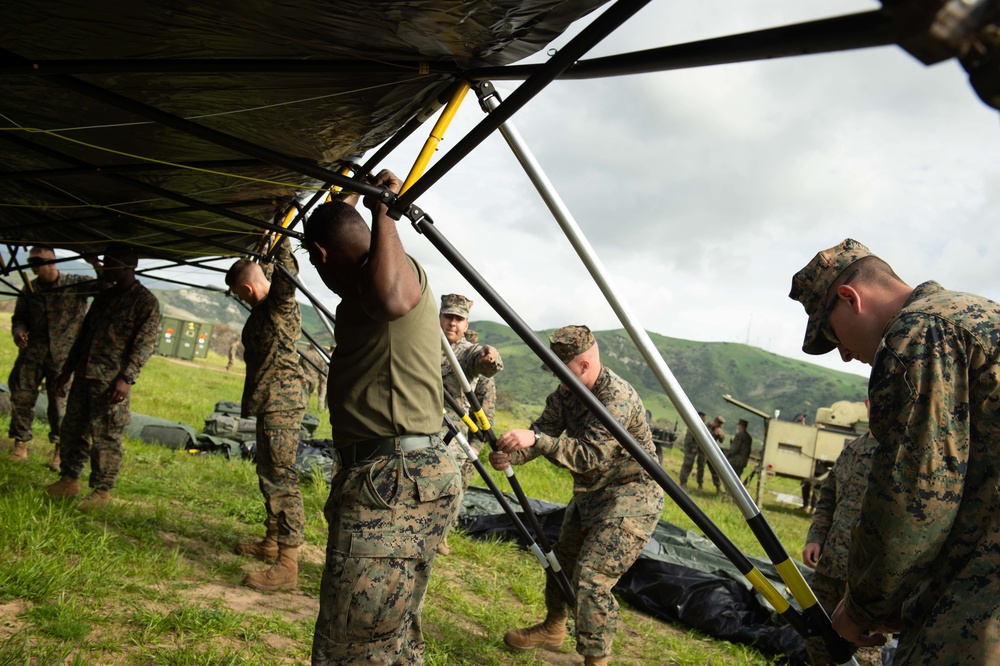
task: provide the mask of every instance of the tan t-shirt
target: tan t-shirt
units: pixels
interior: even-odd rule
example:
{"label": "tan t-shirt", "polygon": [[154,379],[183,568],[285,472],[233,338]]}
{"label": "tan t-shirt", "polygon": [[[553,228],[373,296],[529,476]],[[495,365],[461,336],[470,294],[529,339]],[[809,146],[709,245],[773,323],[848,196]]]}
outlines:
{"label": "tan t-shirt", "polygon": [[420,280],[421,298],[416,307],[399,319],[389,322],[375,321],[365,313],[357,294],[344,299],[336,310],[336,349],[331,359],[328,399],[334,444],[337,448],[380,437],[411,434],[424,435],[437,433],[441,426],[443,394],[440,366],[440,327],[436,303],[423,268],[411,257],[406,257]]}

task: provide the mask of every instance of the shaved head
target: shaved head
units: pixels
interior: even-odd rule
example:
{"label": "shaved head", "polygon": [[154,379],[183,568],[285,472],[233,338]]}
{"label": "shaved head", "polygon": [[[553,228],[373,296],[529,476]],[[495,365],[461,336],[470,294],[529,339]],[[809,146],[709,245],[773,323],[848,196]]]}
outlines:
{"label": "shaved head", "polygon": [[361,245],[370,246],[371,231],[364,220],[354,207],[342,201],[331,201],[320,206],[310,215],[305,228],[304,242],[307,244],[315,242],[326,247]]}
{"label": "shaved head", "polygon": [[242,284],[246,284],[252,281],[257,272],[260,271],[258,264],[249,259],[243,259],[236,261],[226,274],[226,282],[227,286],[232,287]]}

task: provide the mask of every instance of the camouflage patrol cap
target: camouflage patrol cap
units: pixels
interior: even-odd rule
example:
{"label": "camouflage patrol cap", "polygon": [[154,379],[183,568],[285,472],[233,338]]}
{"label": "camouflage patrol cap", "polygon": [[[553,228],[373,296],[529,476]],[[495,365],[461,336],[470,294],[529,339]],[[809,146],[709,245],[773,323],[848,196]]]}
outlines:
{"label": "camouflage patrol cap", "polygon": [[859,260],[873,255],[867,247],[852,239],[846,239],[839,244],[819,253],[802,269],[793,276],[789,297],[802,303],[808,316],[808,321],[802,348],[805,353],[813,355],[821,355],[833,350],[835,346],[822,334],[820,329],[827,305],[827,293],[830,286],[852,265]]}
{"label": "camouflage patrol cap", "polygon": [[440,315],[449,314],[459,316],[468,320],[470,310],[474,301],[464,296],[457,294],[446,294],[441,297],[441,304]]}
{"label": "camouflage patrol cap", "polygon": [[569,363],[572,359],[590,349],[596,341],[591,331],[587,326],[573,325],[557,329],[549,337],[551,350],[565,363]]}
{"label": "camouflage patrol cap", "polygon": [[745,419],[742,418],[738,419],[738,425],[743,425],[744,427],[748,426],[748,421]]}
{"label": "camouflage patrol cap", "polygon": [[726,421],[724,417],[720,415],[717,415],[715,419],[719,424],[725,424]]}

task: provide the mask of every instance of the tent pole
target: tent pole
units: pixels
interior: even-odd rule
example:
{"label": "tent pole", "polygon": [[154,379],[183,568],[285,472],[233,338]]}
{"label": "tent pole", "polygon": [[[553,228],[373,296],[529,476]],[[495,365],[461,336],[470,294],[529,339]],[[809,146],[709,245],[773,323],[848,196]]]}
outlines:
{"label": "tent pole", "polygon": [[[821,636],[833,655],[844,664],[856,664],[852,656],[854,648],[833,631],[829,617],[818,603],[800,613],[786,600],[724,533],[676,483],[659,464],[610,413],[555,354],[537,337],[531,329],[462,255],[449,242],[420,208],[411,205],[407,213],[415,229],[426,237],[489,304],[526,344],[576,396],[608,430],[637,462],[665,491],[670,498],[719,549],[784,619],[803,637]],[[803,587],[815,598],[803,579]]]}
{"label": "tent pole", "polygon": [[[712,466],[717,472],[743,514],[744,518],[810,621],[822,624],[832,633],[829,618],[769,524],[759,510],[705,425],[698,416],[697,411],[628,305],[620,296],[599,258],[568,209],[512,123],[508,119],[500,127],[503,136],[612,308],[690,430]],[[487,82],[476,88],[486,111],[493,112],[501,103],[491,84]]]}

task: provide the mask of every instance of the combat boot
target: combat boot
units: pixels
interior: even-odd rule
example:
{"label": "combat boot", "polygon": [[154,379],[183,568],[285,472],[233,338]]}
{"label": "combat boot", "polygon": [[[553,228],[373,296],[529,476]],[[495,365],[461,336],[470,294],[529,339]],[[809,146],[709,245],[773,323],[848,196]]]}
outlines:
{"label": "combat boot", "polygon": [[81,511],[94,511],[106,508],[110,502],[110,492],[106,489],[94,489],[91,494],[79,502],[78,507]]}
{"label": "combat boot", "polygon": [[27,441],[18,440],[14,440],[12,449],[9,454],[9,457],[13,460],[22,461],[28,459],[28,454]]}
{"label": "combat boot", "polygon": [[510,630],[504,634],[504,643],[510,648],[517,651],[525,651],[538,648],[542,648],[547,650],[558,651],[562,645],[565,637],[567,616],[549,613],[543,622],[526,628]]}
{"label": "combat boot", "polygon": [[242,584],[255,589],[269,591],[288,590],[295,589],[297,581],[298,566],[297,562],[299,547],[278,546],[279,551],[277,562],[270,568],[262,572],[254,572],[247,575]]}
{"label": "combat boot", "polygon": [[609,662],[609,658],[605,656],[585,656],[584,666],[608,666]]}
{"label": "combat boot", "polygon": [[272,529],[269,525],[264,538],[258,541],[239,543],[235,548],[236,553],[242,555],[249,556],[262,561],[273,561],[277,559],[279,554],[279,550],[277,540],[277,528]]}
{"label": "combat boot", "polygon": [[58,437],[54,437],[53,440],[54,448],[51,460],[48,465],[48,466],[52,471],[59,472],[61,468],[60,445]]}
{"label": "combat boot", "polygon": [[45,491],[48,496],[54,498],[76,497],[80,491],[78,479],[68,475],[62,475],[58,481],[48,486]]}
{"label": "combat boot", "polygon": [[436,553],[446,556],[450,554],[450,548],[447,542],[447,534],[444,539],[440,542],[436,549]]}

